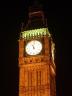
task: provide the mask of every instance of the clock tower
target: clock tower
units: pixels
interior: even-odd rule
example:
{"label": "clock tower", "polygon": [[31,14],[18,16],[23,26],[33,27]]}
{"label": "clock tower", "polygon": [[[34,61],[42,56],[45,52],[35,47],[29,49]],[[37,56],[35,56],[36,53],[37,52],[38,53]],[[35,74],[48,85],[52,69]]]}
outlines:
{"label": "clock tower", "polygon": [[55,80],[56,72],[56,68],[54,60],[54,57],[55,45],[52,39],[52,37],[48,29],[46,19],[43,12],[40,8],[36,7],[34,8],[30,8],[29,13],[29,18],[27,23],[25,27],[23,27],[23,24],[22,24],[19,40],[18,39],[19,43],[19,59],[18,57],[19,63],[19,96],[56,96],[56,85]]}

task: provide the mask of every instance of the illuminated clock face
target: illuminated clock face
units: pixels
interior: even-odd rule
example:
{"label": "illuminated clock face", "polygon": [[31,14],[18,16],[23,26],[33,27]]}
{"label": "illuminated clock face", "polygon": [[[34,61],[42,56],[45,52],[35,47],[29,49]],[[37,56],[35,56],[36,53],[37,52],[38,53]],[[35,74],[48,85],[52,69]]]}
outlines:
{"label": "illuminated clock face", "polygon": [[40,42],[36,40],[32,40],[34,41],[30,41],[29,44],[28,42],[25,49],[27,54],[32,55],[36,55],[40,53],[42,49],[42,45],[41,42]]}

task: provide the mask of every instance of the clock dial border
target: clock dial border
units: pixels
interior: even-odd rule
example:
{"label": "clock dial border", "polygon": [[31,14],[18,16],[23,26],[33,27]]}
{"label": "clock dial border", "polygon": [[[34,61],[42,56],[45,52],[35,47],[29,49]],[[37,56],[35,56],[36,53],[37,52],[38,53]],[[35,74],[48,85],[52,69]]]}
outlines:
{"label": "clock dial border", "polygon": [[[24,57],[31,56],[35,56],[44,54],[44,39],[43,38],[41,39],[36,39],[26,40],[24,43]],[[26,50],[25,49],[26,45],[30,42],[32,41],[35,40],[41,42],[42,46],[42,49],[40,53],[36,55],[31,55],[27,54]]]}

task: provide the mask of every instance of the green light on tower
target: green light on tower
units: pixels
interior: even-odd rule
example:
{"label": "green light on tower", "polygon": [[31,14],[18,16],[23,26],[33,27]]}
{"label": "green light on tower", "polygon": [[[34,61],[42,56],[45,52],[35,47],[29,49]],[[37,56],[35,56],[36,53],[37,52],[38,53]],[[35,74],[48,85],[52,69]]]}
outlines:
{"label": "green light on tower", "polygon": [[51,37],[51,33],[50,35],[48,28],[41,28],[37,29],[28,30],[21,32],[21,38],[27,38],[40,35],[42,36],[49,35],[47,36]]}

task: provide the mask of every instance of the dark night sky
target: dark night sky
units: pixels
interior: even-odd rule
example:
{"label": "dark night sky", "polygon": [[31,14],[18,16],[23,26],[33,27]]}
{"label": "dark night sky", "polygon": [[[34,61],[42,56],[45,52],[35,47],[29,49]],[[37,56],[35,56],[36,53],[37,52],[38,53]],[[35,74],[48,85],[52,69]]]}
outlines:
{"label": "dark night sky", "polygon": [[[72,67],[71,69],[72,64],[71,60],[72,60],[71,56],[72,52],[72,46],[71,48],[72,42],[71,44],[72,39],[71,35],[72,29],[71,30],[72,25],[71,22],[72,24],[71,6],[71,2],[67,1],[59,0],[40,0],[40,3],[42,3],[44,12],[48,20],[48,27],[50,31],[53,35],[53,38],[56,44],[56,60],[57,74],[56,78],[57,88],[57,96],[72,96],[71,93],[72,95],[71,89],[72,91],[71,85],[72,87]],[[18,41],[17,41],[19,36],[20,28],[20,23],[22,22],[26,22],[27,18],[28,7],[29,7],[32,1],[33,0],[20,0],[16,2],[11,0],[12,1],[2,1],[1,4],[1,12],[0,10],[1,16],[0,20],[1,26],[0,38],[1,40],[1,55],[2,61],[1,66],[2,64],[1,71],[2,75],[1,75],[3,79],[2,80],[2,88],[4,92],[1,93],[4,94],[2,93],[8,94],[5,96],[19,96],[17,95],[18,85],[18,60],[17,62],[18,54]],[[2,96],[4,96],[3,94]]]}

